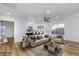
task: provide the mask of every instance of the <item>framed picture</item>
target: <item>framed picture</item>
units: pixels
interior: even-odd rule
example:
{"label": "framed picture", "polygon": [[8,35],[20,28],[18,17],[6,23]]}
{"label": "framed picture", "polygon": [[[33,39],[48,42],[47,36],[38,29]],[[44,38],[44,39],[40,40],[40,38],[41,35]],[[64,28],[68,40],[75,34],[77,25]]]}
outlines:
{"label": "framed picture", "polygon": [[28,26],[27,31],[28,32],[33,32],[33,27],[32,26]]}

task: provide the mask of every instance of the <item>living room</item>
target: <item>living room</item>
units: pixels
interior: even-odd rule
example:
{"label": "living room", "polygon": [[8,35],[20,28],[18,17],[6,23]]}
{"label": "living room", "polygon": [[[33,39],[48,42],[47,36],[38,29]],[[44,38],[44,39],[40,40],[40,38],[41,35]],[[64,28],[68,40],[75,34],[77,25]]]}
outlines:
{"label": "living room", "polygon": [[[0,14],[1,12],[0,19],[1,19],[0,22],[0,33],[1,45],[2,49],[0,49],[0,55],[7,55],[14,56],[12,55],[20,56],[24,55],[25,56],[29,56],[27,55],[32,56],[58,56],[75,55],[79,55],[79,49],[78,51],[79,45],[78,47],[79,43],[79,35],[78,37],[79,33],[78,34],[79,27],[78,29],[79,21],[78,23],[79,15],[79,4],[77,3],[78,4],[72,3],[74,4],[68,3],[0,3]],[[54,49],[59,50],[55,53]],[[7,43],[5,44],[4,41],[9,43]],[[39,41],[37,42],[35,44],[35,41]],[[53,45],[53,47],[50,46]],[[71,47],[74,46],[76,47]],[[12,27],[11,25],[12,23]],[[8,31],[7,29],[8,27]],[[72,52],[71,50],[72,48]]]}

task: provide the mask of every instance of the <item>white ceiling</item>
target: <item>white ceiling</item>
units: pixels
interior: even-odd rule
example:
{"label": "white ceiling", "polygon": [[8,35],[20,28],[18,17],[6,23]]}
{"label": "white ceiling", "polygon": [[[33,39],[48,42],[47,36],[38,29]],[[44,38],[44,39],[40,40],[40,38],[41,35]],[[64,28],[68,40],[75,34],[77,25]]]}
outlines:
{"label": "white ceiling", "polygon": [[[78,13],[79,13],[79,4],[77,3],[69,3],[71,4],[65,3],[13,3],[15,4],[11,3],[5,3],[7,4],[4,3],[2,4],[0,4],[0,14],[2,15],[6,15],[6,12],[10,12],[11,13],[11,17],[12,16],[25,19],[25,18],[30,17],[41,17],[48,16],[54,18],[55,20],[57,15],[60,19],[61,19],[72,15]],[[46,14],[47,9],[48,10],[50,11],[50,14]]]}

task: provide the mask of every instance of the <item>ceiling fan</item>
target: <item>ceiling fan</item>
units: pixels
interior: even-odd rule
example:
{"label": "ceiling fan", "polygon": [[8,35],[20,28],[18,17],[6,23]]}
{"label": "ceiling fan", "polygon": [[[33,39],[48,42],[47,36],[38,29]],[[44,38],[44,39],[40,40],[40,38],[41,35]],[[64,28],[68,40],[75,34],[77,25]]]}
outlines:
{"label": "ceiling fan", "polygon": [[44,17],[44,21],[46,22],[50,22],[50,20],[48,20],[52,18]]}

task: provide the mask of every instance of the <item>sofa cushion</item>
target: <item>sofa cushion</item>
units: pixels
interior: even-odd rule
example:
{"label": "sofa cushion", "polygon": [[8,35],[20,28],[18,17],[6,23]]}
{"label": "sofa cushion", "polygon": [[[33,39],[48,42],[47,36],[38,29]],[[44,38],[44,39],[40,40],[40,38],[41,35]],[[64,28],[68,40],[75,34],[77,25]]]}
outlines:
{"label": "sofa cushion", "polygon": [[38,45],[39,45],[48,41],[50,40],[48,38],[44,38],[44,39],[37,40],[31,44],[33,46],[31,47]]}
{"label": "sofa cushion", "polygon": [[36,42],[40,42],[41,43],[45,41],[46,41],[50,40],[48,38],[44,38],[42,39],[34,41]]}
{"label": "sofa cushion", "polygon": [[32,36],[29,38],[35,42],[36,40],[35,36]]}
{"label": "sofa cushion", "polygon": [[40,40],[40,36],[37,36],[37,40]]}
{"label": "sofa cushion", "polygon": [[44,37],[40,36],[40,40],[41,39]]}

